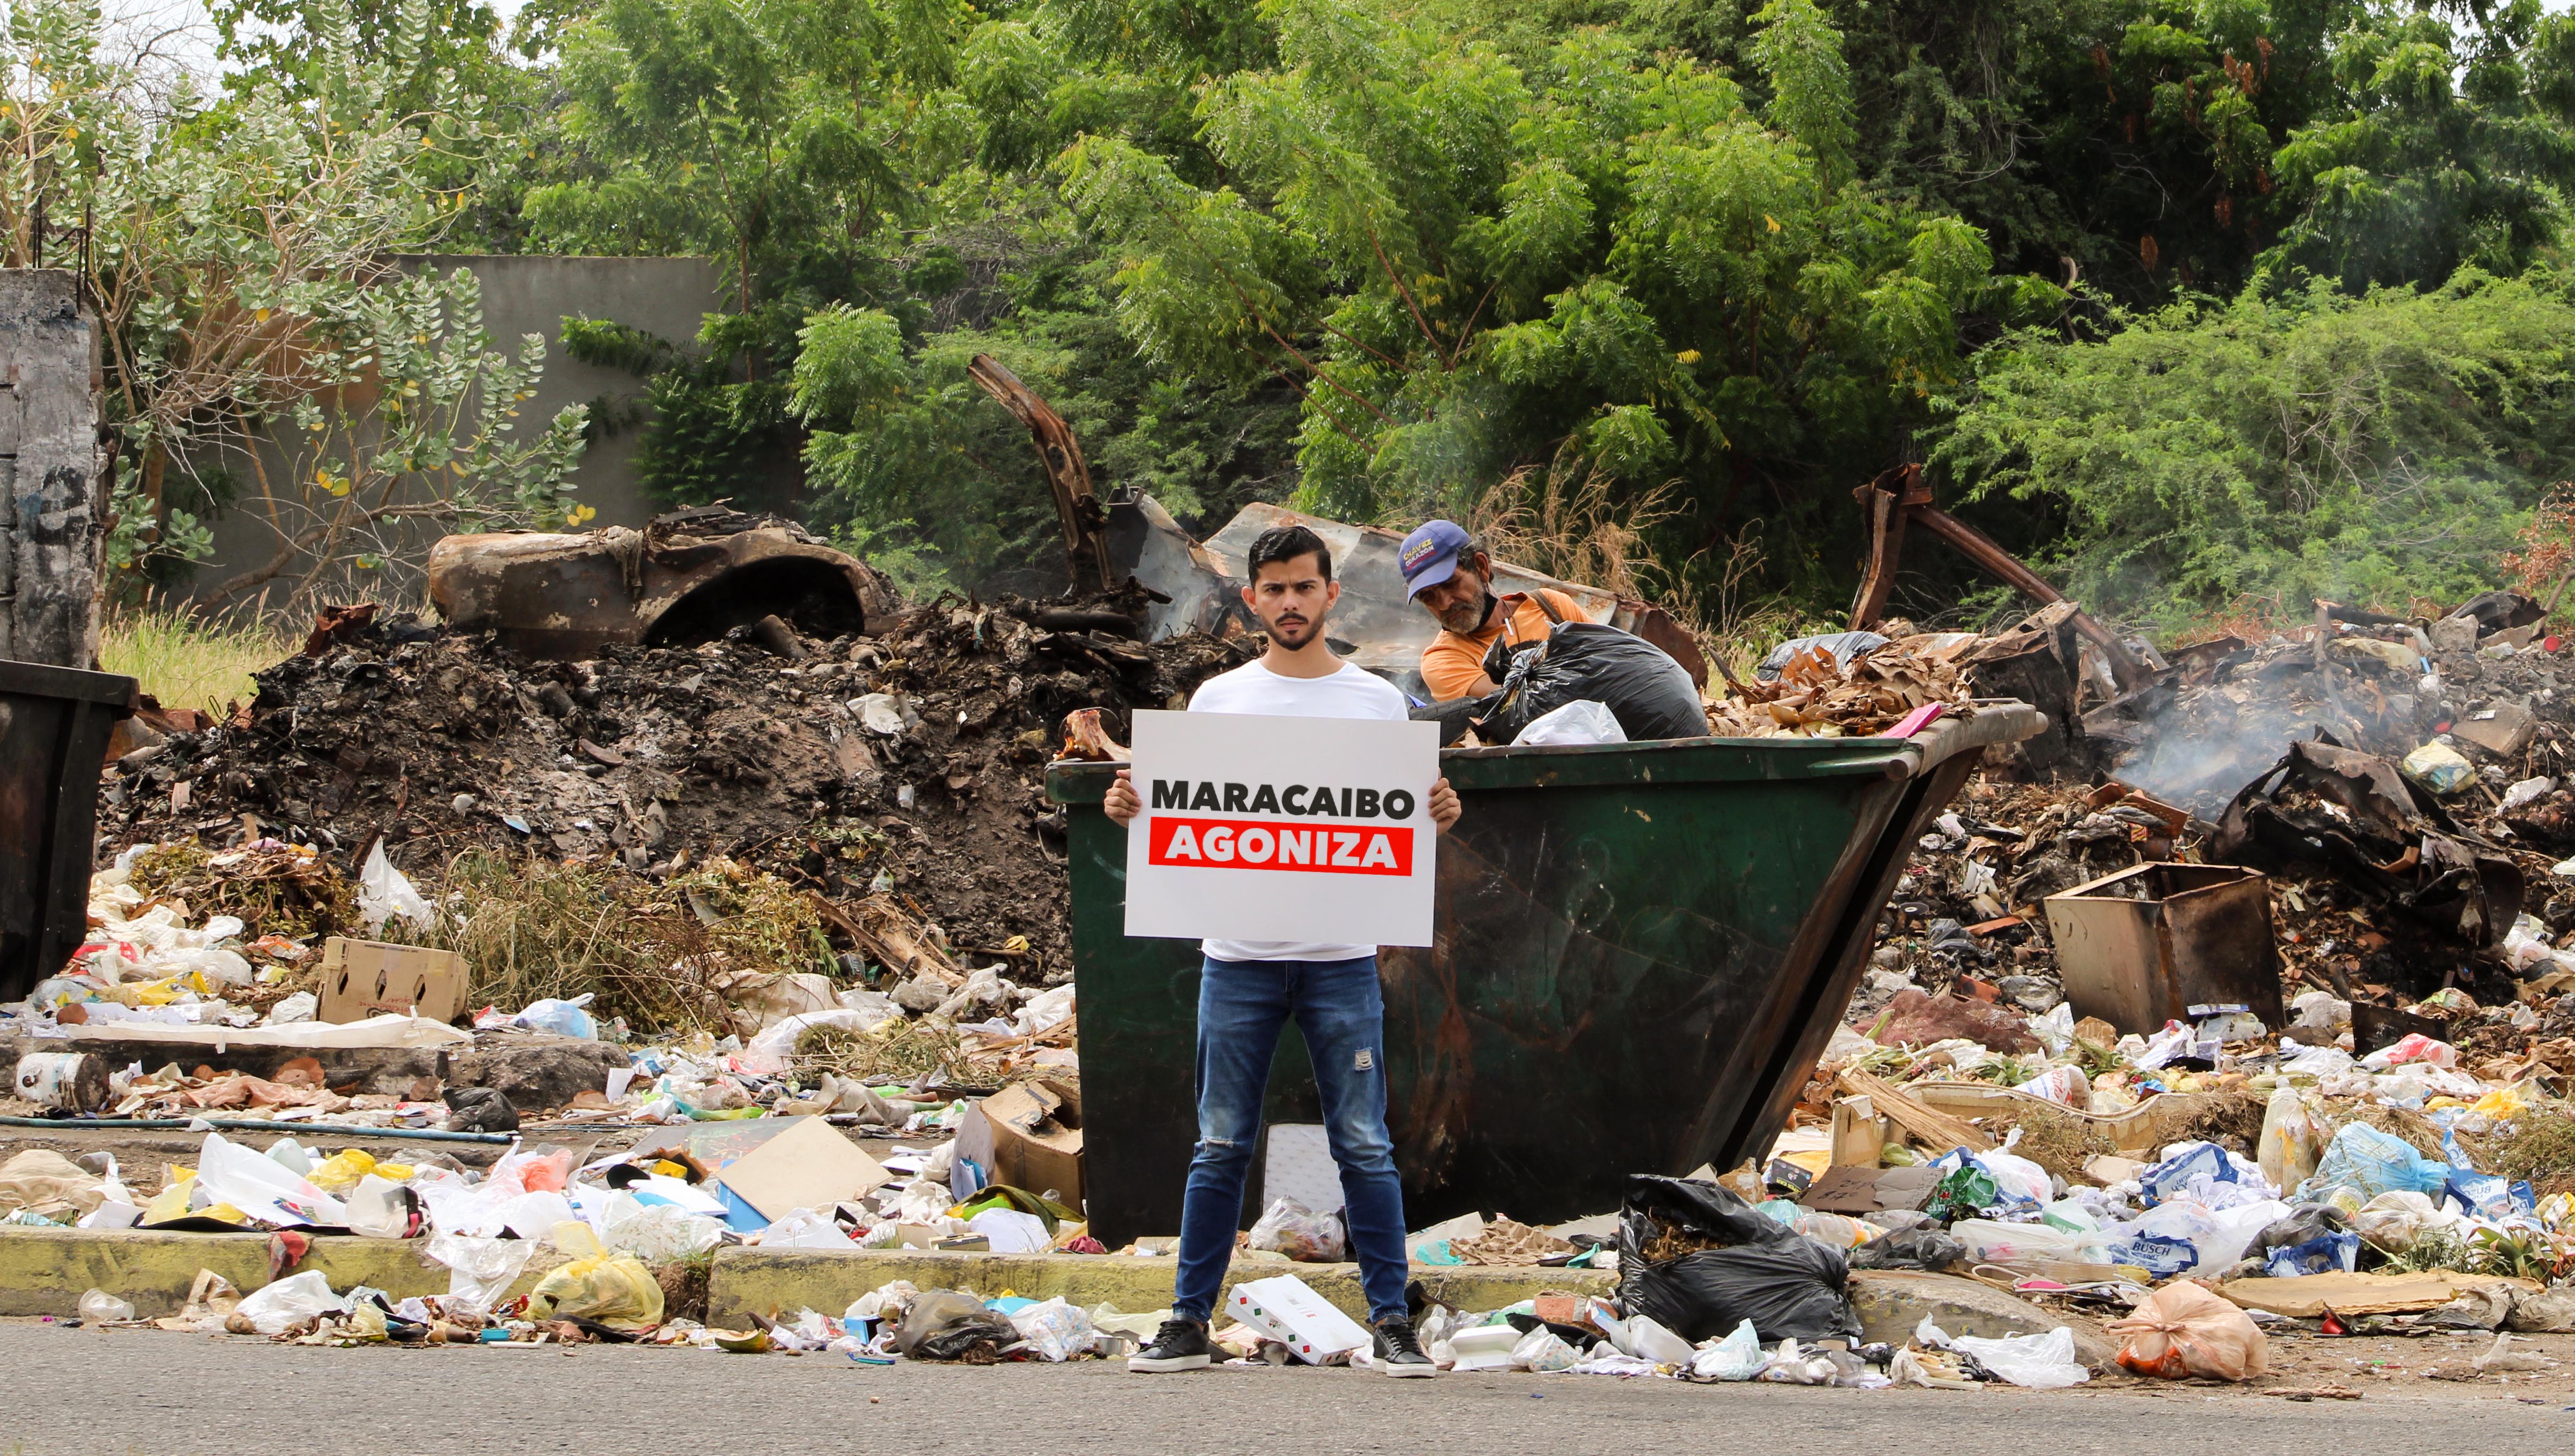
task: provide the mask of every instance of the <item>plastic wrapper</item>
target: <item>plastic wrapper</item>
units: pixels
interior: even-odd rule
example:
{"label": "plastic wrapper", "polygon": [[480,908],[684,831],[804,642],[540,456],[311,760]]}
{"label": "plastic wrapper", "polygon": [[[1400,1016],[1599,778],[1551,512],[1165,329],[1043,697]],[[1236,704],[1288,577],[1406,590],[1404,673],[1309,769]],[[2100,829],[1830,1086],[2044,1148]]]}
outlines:
{"label": "plastic wrapper", "polygon": [[[1779,1225],[1714,1183],[1637,1174],[1628,1178],[1619,1244],[1619,1305],[1631,1315],[1647,1315],[1688,1342],[1718,1336],[1749,1318],[1762,1339],[1856,1337],[1860,1329],[1846,1298],[1847,1266],[1843,1255]],[[1646,1251],[1673,1234],[1713,1245],[1653,1261]]]}
{"label": "plastic wrapper", "polygon": [[1295,1200],[1283,1198],[1272,1202],[1250,1232],[1248,1248],[1277,1251],[1297,1262],[1339,1262],[1345,1257],[1346,1237],[1340,1218],[1334,1213],[1316,1214]]}
{"label": "plastic wrapper", "polygon": [[1693,1355],[1683,1371],[1690,1379],[1704,1381],[1742,1382],[1751,1380],[1766,1362],[1767,1357],[1754,1326],[1745,1319],[1721,1339],[1704,1342]]}
{"label": "plastic wrapper", "polygon": [[1033,1354],[1050,1362],[1063,1362],[1092,1351],[1098,1334],[1087,1312],[1058,1297],[1025,1307],[1006,1317]]}
{"label": "plastic wrapper", "polygon": [[1985,1370],[2007,1383],[2034,1389],[2055,1389],[2083,1383],[2090,1379],[2090,1371],[2077,1359],[2072,1331],[2060,1325],[2047,1333],[1991,1338],[1958,1335],[1950,1341],[1953,1348],[1975,1359]]}
{"label": "plastic wrapper", "polygon": [[1512,741],[1519,745],[1616,743],[1627,741],[1626,736],[1615,716],[1602,704],[1587,699],[1562,705],[1530,722]]}
{"label": "plastic wrapper", "polygon": [[310,1270],[270,1282],[242,1299],[233,1314],[250,1322],[260,1334],[274,1336],[284,1333],[304,1321],[345,1310],[345,1301],[331,1290],[326,1276],[318,1270]]}
{"label": "plastic wrapper", "polygon": [[934,1360],[957,1359],[976,1344],[990,1342],[998,1349],[1022,1338],[1016,1326],[974,1295],[954,1290],[927,1291],[912,1301],[895,1333],[896,1348],[905,1357]]}
{"label": "plastic wrapper", "polygon": [[528,1297],[528,1317],[539,1321],[581,1315],[624,1330],[659,1324],[664,1312],[664,1292],[648,1267],[633,1255],[603,1253],[574,1260],[547,1273]]}
{"label": "plastic wrapper", "polygon": [[2183,1280],[2155,1290],[2125,1318],[2108,1323],[2107,1330],[2129,1336],[2117,1357],[2121,1366],[2142,1376],[2171,1379],[2200,1378],[2242,1382],[2267,1370],[2267,1339],[2246,1312],[2199,1284]]}
{"label": "plastic wrapper", "polygon": [[1651,644],[1604,623],[1568,622],[1554,626],[1549,637],[1535,649],[1517,655],[1484,717],[1491,738],[1511,742],[1532,723],[1564,705],[1579,701],[1598,702],[1610,711],[1628,741],[1705,736],[1709,728],[1696,687],[1676,661]]}

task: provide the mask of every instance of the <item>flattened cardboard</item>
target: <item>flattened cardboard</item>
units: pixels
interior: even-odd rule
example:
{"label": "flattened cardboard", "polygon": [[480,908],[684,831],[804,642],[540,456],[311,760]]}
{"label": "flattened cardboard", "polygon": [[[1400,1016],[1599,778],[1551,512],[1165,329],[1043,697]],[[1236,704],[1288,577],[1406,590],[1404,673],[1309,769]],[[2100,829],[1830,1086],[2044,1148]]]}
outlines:
{"label": "flattened cardboard", "polygon": [[323,1022],[348,1023],[387,1013],[413,1014],[437,1022],[450,1022],[462,1010],[470,974],[464,957],[452,951],[335,936],[326,939],[322,963],[323,983],[316,1017]]}
{"label": "flattened cardboard", "polygon": [[859,1197],[888,1181],[889,1175],[874,1159],[820,1117],[792,1118],[797,1123],[722,1168],[719,1181],[753,1210],[773,1221],[798,1208],[822,1209]]}
{"label": "flattened cardboard", "polygon": [[1083,1139],[1079,1088],[1068,1082],[1034,1080],[1015,1083],[969,1107],[958,1134],[957,1156],[974,1160],[985,1172],[989,1181],[1044,1195],[1052,1191],[1058,1201],[1078,1210],[1083,1207]]}

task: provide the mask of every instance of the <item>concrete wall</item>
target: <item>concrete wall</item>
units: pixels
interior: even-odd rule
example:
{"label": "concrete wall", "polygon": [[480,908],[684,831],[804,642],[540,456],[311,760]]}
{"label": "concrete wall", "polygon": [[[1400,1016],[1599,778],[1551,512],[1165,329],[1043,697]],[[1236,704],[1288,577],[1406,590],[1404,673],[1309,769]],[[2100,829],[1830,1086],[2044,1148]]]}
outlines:
{"label": "concrete wall", "polygon": [[[498,349],[515,354],[520,337],[534,332],[546,340],[547,353],[536,399],[523,406],[521,420],[531,430],[570,404],[594,404],[604,395],[627,401],[641,398],[645,382],[623,371],[574,361],[563,349],[561,320],[572,315],[620,322],[686,346],[694,341],[705,314],[729,303],[714,264],[702,259],[683,259],[449,255],[406,260],[445,271],[469,268],[481,283],[484,324]],[[599,512],[594,526],[642,526],[657,510],[634,479],[633,458],[643,427],[639,424],[594,442],[572,477],[574,500]],[[238,509],[213,523],[214,556],[195,571],[194,584],[202,591],[274,552],[276,539],[265,525]]]}

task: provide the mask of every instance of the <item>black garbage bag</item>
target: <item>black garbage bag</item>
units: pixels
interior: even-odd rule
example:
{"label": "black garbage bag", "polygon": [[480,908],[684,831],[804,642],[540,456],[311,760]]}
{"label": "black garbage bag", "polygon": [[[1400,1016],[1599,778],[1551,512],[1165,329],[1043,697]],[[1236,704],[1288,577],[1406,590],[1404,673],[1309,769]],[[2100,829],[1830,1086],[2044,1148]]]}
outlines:
{"label": "black garbage bag", "polygon": [[477,1132],[511,1132],[520,1129],[520,1117],[514,1105],[498,1088],[474,1086],[446,1088],[441,1095],[451,1110],[442,1130]]}
{"label": "black garbage bag", "polygon": [[1850,1250],[1846,1257],[1848,1268],[1866,1270],[1941,1270],[1965,1260],[1967,1250],[1962,1240],[1936,1228],[1915,1228],[1890,1232]]}
{"label": "black garbage bag", "polygon": [[1013,1324],[973,1294],[954,1290],[931,1290],[916,1297],[896,1329],[895,1347],[906,1358],[945,1360],[964,1359],[979,1345],[989,1346],[993,1353],[1021,1338]]}
{"label": "black garbage bag", "polygon": [[1570,622],[1555,626],[1547,639],[1535,649],[1515,655],[1490,711],[1481,715],[1480,736],[1491,742],[1511,742],[1529,723],[1567,704],[1586,700],[1601,703],[1615,717],[1629,741],[1705,736],[1709,730],[1698,693],[1685,670],[1658,647],[1604,623]]}
{"label": "black garbage bag", "polygon": [[[1729,1333],[1746,1318],[1762,1340],[1858,1337],[1861,1328],[1846,1298],[1847,1266],[1843,1255],[1766,1217],[1714,1182],[1635,1174],[1628,1179],[1621,1220],[1618,1301],[1625,1316],[1646,1315],[1690,1343]],[[1697,1242],[1706,1246],[1649,1262],[1648,1249],[1660,1251],[1675,1242]]]}
{"label": "black garbage bag", "polygon": [[2329,1204],[2311,1203],[2294,1206],[2290,1213],[2265,1226],[2256,1239],[2256,1250],[2265,1254],[2276,1249],[2294,1247],[2331,1234],[2349,1230],[2349,1220],[2340,1209]]}

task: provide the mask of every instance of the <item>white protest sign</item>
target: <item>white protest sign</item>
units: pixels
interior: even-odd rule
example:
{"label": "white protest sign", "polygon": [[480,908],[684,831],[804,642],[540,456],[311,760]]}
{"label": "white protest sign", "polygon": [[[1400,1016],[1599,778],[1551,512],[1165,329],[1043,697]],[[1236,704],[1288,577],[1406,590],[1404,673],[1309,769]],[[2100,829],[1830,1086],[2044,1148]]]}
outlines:
{"label": "white protest sign", "polygon": [[1421,946],[1431,944],[1436,836],[1426,801],[1438,774],[1436,725],[1417,722],[1142,711],[1134,714],[1134,785],[1145,807],[1128,834],[1126,929],[1128,935]]}

